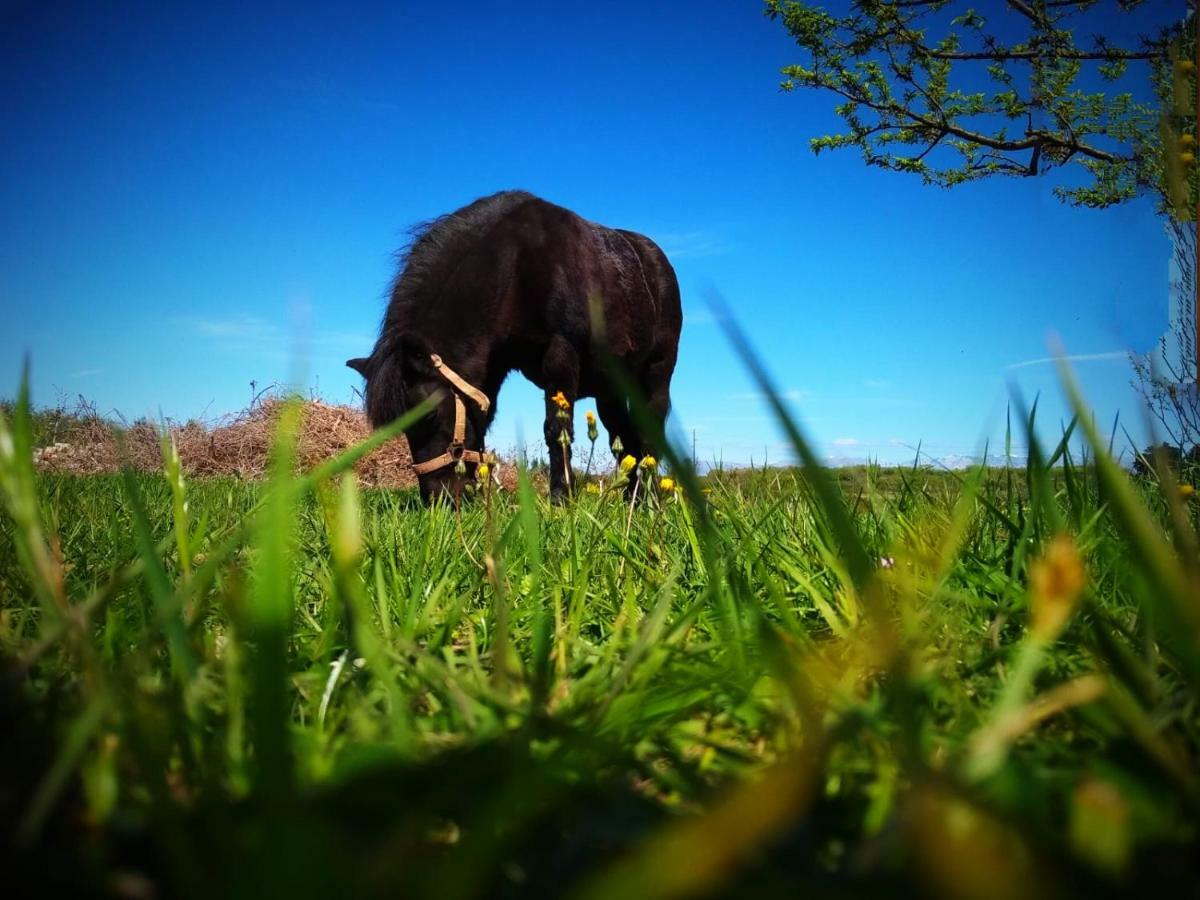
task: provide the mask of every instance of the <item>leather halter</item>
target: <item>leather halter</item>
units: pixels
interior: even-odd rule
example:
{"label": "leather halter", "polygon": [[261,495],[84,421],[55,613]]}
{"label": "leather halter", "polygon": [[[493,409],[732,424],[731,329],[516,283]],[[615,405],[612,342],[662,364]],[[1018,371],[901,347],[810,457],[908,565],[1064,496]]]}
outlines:
{"label": "leather halter", "polygon": [[490,407],[490,401],[487,395],[469,383],[448,366],[444,362],[438,354],[431,354],[430,359],[435,369],[454,389],[452,394],[455,410],[454,427],[452,439],[446,451],[438,457],[422,462],[413,464],[412,468],[419,476],[463,461],[478,464],[484,461],[483,452],[464,449],[466,413],[463,395],[474,402],[485,414]]}

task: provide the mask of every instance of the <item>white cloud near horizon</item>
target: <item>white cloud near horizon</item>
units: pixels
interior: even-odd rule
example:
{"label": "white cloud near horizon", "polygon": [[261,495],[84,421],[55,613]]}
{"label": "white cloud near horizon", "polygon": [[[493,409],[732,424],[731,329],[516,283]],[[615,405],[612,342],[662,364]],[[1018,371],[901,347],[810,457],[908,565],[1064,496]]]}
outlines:
{"label": "white cloud near horizon", "polygon": [[[809,399],[813,394],[809,391],[791,388],[780,391],[777,395],[780,399],[791,402],[798,402]],[[768,394],[761,392],[745,392],[727,395],[727,399],[737,402],[757,402],[767,400]]]}
{"label": "white cloud near horizon", "polygon": [[659,234],[652,236],[668,258],[673,260],[702,258],[725,254],[729,248],[722,238],[714,232],[706,230],[697,230],[688,232]]}
{"label": "white cloud near horizon", "polygon": [[706,309],[689,309],[685,308],[683,311],[683,321],[684,327],[698,325],[713,325],[717,323],[717,319],[712,312]]}
{"label": "white cloud near horizon", "polygon": [[[1126,351],[1109,351],[1100,353],[1066,355],[1060,358],[1064,361],[1069,362],[1084,362],[1128,360],[1130,353]],[[1008,370],[1041,365],[1058,363],[1060,357],[1045,357],[1023,361],[1005,366]]]}
{"label": "white cloud near horizon", "polygon": [[375,342],[375,336],[343,331],[320,331],[314,334],[307,329],[287,329],[269,320],[250,315],[239,315],[226,318],[210,318],[194,316],[176,317],[172,321],[194,335],[220,343],[224,349],[234,352],[253,352],[291,355],[294,349],[332,354],[367,355]]}
{"label": "white cloud near horizon", "polygon": [[249,339],[276,338],[280,331],[276,325],[256,316],[241,315],[226,319],[209,319],[198,317],[179,317],[176,321],[200,336],[218,338]]}

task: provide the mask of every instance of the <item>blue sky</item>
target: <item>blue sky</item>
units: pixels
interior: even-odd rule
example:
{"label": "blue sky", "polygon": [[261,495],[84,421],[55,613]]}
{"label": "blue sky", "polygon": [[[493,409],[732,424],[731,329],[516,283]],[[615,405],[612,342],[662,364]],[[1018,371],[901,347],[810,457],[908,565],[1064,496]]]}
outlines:
{"label": "blue sky", "polygon": [[[714,290],[733,309],[823,455],[908,461],[918,440],[934,457],[971,454],[987,436],[1002,441],[1008,385],[1042,395],[1043,424],[1054,429],[1065,414],[1047,342],[1057,332],[1104,427],[1117,412],[1137,436],[1143,432],[1125,353],[1148,351],[1166,327],[1169,243],[1148,199],[1101,212],[1067,208],[1050,196],[1051,182],[1010,179],[940,191],[913,179],[865,168],[855,151],[812,156],[807,139],[837,128],[830,96],[778,91],[778,68],[799,58],[783,27],[764,18],[757,2],[408,4],[370,5],[122,3],[7,4],[0,11],[0,305],[0,396],[15,391],[23,354],[31,354],[35,402],[82,396],[127,417],[218,415],[246,405],[251,385],[298,379],[333,401],[348,401],[359,378],[342,363],[370,350],[407,227],[501,188],[523,187],[600,222],[645,232],[662,245],[678,270],[686,322],[674,384],[675,426],[705,459],[785,461],[778,430],[705,306]],[[515,375],[503,390],[491,444],[504,450],[524,434],[540,440],[541,399]]]}

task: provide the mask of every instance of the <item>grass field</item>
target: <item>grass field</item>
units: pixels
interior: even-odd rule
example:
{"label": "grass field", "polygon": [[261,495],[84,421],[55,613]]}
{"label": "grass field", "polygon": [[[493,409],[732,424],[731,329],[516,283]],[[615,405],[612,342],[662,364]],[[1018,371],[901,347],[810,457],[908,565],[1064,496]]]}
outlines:
{"label": "grass field", "polygon": [[35,477],[27,412],[19,403],[0,432],[0,650],[6,659],[0,821],[9,833],[1,884],[21,895],[333,897],[1036,896],[1150,894],[1194,897],[1200,889],[1200,568],[1193,508],[1168,471],[1135,485],[1104,454],[1106,439],[1079,426],[1090,455],[1033,444],[1025,466],[963,472],[857,469],[830,477],[794,435],[804,469],[695,477],[675,458],[670,492],[647,469],[634,507],[621,489],[580,493],[568,507],[550,507],[523,476],[517,493],[485,492],[461,511],[419,508],[412,492],[360,491],[341,475],[361,448],[303,477],[292,476],[286,420],[269,482],[184,481],[167,450],[163,476]]}

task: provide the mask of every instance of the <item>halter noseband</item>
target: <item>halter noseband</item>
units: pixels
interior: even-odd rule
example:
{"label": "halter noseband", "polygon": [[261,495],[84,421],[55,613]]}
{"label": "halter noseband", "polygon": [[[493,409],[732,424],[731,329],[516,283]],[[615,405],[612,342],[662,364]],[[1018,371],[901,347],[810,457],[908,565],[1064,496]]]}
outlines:
{"label": "halter noseband", "polygon": [[438,354],[431,354],[430,358],[434,367],[443,378],[449,382],[454,389],[452,396],[454,401],[455,411],[453,437],[446,451],[438,457],[422,462],[413,464],[412,468],[419,476],[463,461],[478,464],[485,460],[482,452],[465,449],[466,408],[462,399],[464,395],[475,403],[485,414],[491,406],[488,396],[472,385],[447,366]]}

